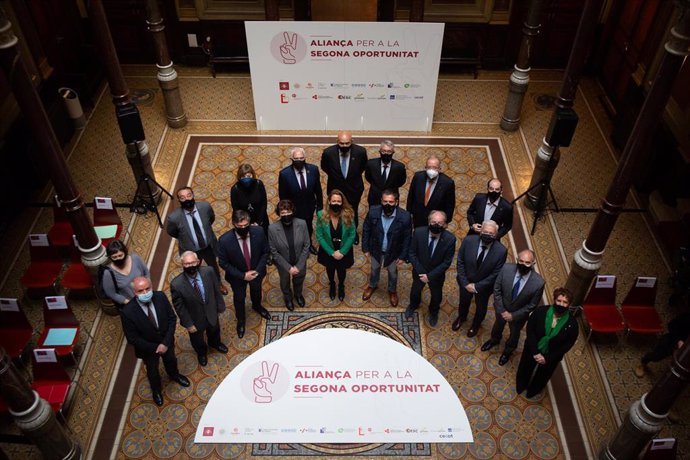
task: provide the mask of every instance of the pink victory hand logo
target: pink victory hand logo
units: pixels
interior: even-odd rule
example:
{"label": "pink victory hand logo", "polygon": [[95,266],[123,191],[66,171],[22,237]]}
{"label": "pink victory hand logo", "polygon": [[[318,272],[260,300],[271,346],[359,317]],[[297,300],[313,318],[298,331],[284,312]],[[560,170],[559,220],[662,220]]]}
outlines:
{"label": "pink victory hand logo", "polygon": [[297,62],[295,56],[291,53],[297,49],[297,34],[295,33],[283,32],[284,43],[279,47],[282,59],[284,64],[294,64]]}
{"label": "pink victory hand logo", "polygon": [[274,384],[276,380],[279,368],[279,363],[274,363],[269,372],[269,367],[267,361],[262,361],[261,365],[262,369],[262,374],[259,376],[253,379],[253,390],[255,397],[255,403],[271,403],[273,399],[272,391],[269,388],[269,384]]}
{"label": "pink victory hand logo", "polygon": [[276,60],[283,64],[291,65],[296,64],[306,57],[307,45],[303,38],[295,32],[284,31],[275,35],[271,41],[270,45],[271,53]]}

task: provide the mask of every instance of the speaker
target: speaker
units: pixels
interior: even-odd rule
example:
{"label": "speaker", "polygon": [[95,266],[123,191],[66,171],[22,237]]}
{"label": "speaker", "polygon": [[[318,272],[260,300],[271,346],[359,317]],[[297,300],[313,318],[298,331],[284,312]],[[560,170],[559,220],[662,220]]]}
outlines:
{"label": "speaker", "polygon": [[129,144],[145,140],[145,135],[139,112],[137,106],[133,104],[129,104],[124,106],[117,106],[116,111],[117,119],[122,137],[125,144]]}
{"label": "speaker", "polygon": [[556,116],[552,118],[547,137],[547,143],[552,146],[561,146],[566,147],[570,146],[573,137],[579,120],[579,117],[573,109],[559,109],[556,110]]}

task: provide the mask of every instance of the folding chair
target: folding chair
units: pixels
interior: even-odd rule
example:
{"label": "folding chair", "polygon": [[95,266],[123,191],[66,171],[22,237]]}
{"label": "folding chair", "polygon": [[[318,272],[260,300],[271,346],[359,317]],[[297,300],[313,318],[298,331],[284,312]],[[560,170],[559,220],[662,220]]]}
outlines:
{"label": "folding chair", "polygon": [[588,341],[593,332],[601,333],[614,334],[625,331],[626,327],[624,320],[616,305],[616,289],[617,281],[615,276],[611,275],[600,275],[596,277],[595,281],[582,305],[584,317],[589,327],[589,332],[587,337]]}
{"label": "folding chair", "polygon": [[27,347],[34,331],[31,325],[23,312],[17,299],[11,298],[0,298],[0,346],[4,348],[9,356],[13,359],[20,358]]}
{"label": "folding chair", "polygon": [[54,223],[48,232],[48,237],[54,246],[66,248],[72,244],[72,236],[74,233],[72,226],[68,219],[65,211],[63,207],[53,206],[53,211]]}
{"label": "folding chair", "polygon": [[111,198],[107,197],[94,197],[94,203],[93,214],[94,228],[101,239],[104,246],[115,239],[119,239],[123,230],[123,225]]}
{"label": "folding chair", "polygon": [[621,306],[623,316],[628,326],[628,331],[644,334],[659,334],[664,331],[664,327],[658,314],[655,308],[655,301],[657,289],[657,279],[654,277],[637,277],[634,284],[627,295]]}
{"label": "folding chair", "polygon": [[70,255],[71,260],[70,264],[62,278],[61,285],[66,289],[78,291],[82,291],[92,290],[94,287],[94,283],[93,278],[82,263],[81,260],[81,253],[77,247],[76,237],[74,239]]}
{"label": "folding chair", "polygon": [[58,359],[55,348],[38,348],[33,350],[33,361],[32,365],[33,373],[33,381],[31,385],[41,398],[47,401],[58,417],[60,417],[64,425],[68,425],[65,416],[67,395],[68,396],[72,380]]}
{"label": "folding chair", "polygon": [[52,289],[54,293],[57,293],[57,280],[63,265],[63,261],[55,248],[46,234],[31,234],[29,237],[29,245],[31,262],[20,281],[23,287],[27,289]]}
{"label": "folding chair", "polygon": [[79,322],[68,304],[64,296],[55,296],[53,297],[45,297],[43,306],[44,328],[38,340],[38,348],[53,348],[58,357],[62,357],[70,355],[76,365],[77,361],[74,355],[74,349],[78,341],[81,327]]}

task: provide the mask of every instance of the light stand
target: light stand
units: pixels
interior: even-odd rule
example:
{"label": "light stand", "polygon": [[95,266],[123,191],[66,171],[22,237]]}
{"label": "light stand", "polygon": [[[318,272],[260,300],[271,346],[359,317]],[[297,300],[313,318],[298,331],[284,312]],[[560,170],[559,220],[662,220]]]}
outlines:
{"label": "light stand", "polygon": [[[160,228],[163,228],[163,221],[151,188],[151,183],[155,184],[160,190],[172,199],[173,198],[170,192],[166,190],[163,186],[149,175],[144,168],[139,149],[139,141],[133,141],[135,147],[137,160],[141,171],[144,171],[138,180],[135,195],[129,207],[131,212],[144,215],[149,211],[155,212]],[[143,185],[147,194],[143,195],[139,193]]]}

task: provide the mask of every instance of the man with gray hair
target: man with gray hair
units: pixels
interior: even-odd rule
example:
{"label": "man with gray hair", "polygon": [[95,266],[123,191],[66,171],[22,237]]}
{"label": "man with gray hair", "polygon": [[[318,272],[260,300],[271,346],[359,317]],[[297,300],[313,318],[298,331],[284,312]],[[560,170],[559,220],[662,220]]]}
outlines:
{"label": "man with gray hair", "polygon": [[[306,222],[310,240],[313,233],[313,219],[315,212],[323,209],[323,198],[319,168],[315,165],[307,163],[304,149],[300,147],[294,147],[290,149],[291,165],[281,170],[279,174],[278,191],[280,200],[290,200],[294,205],[294,217],[301,219]],[[314,246],[310,244],[310,252],[316,256],[317,252]]]}
{"label": "man with gray hair", "polygon": [[395,152],[395,146],[393,142],[389,140],[385,140],[381,142],[379,150],[380,157],[367,160],[365,171],[365,178],[370,185],[367,201],[370,207],[380,205],[383,190],[390,190],[399,194],[399,188],[405,184],[407,178],[406,173],[405,165],[399,161],[392,159]]}
{"label": "man with gray hair", "polygon": [[507,249],[496,238],[498,226],[493,220],[487,220],[482,223],[480,234],[469,235],[463,240],[458,253],[457,264],[457,281],[459,285],[459,307],[458,316],[452,325],[452,330],[456,332],[467,318],[471,301],[475,298],[476,310],[475,315],[467,334],[468,338],[476,336],[479,328],[486,315],[488,302],[496,279],[505,262],[507,255]]}

